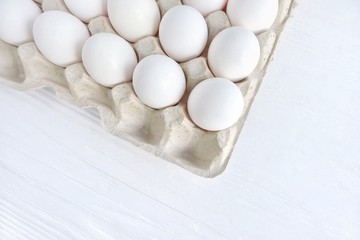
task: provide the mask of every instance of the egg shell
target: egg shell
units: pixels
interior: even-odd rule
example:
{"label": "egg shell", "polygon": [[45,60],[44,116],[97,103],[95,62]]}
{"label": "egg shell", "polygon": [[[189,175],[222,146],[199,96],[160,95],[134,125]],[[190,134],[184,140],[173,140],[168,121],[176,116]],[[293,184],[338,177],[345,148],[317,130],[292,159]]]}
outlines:
{"label": "egg shell", "polygon": [[227,2],[227,0],[186,0],[182,0],[183,4],[188,5],[195,8],[205,17],[211,13],[216,11],[223,10]]}
{"label": "egg shell", "polygon": [[210,78],[199,83],[190,93],[187,106],[189,114],[194,123],[201,128],[210,131],[219,131],[230,127],[238,121],[244,109],[244,101],[243,96],[239,88],[232,82],[226,79],[220,78]]}
{"label": "egg shell", "polygon": [[[262,81],[269,62],[265,59],[271,59],[275,46],[279,46],[278,41],[284,26],[291,15],[293,0],[280,0],[280,12],[279,17],[269,31],[257,36],[262,46],[261,64],[248,80],[237,83],[245,98],[245,108],[244,113],[236,125],[222,131],[212,132],[206,132],[195,126],[188,118],[184,102],[186,95],[176,106],[160,110],[153,110],[141,103],[136,96],[130,82],[122,84],[111,89],[102,87],[89,77],[81,63],[75,64],[64,69],[46,61],[33,42],[26,43],[17,48],[0,40],[0,83],[23,91],[45,87],[53,89],[59,98],[78,106],[90,106],[98,109],[102,120],[102,124],[107,131],[147,151],[202,177],[213,177],[223,172],[227,164],[247,116],[251,104]],[[182,64],[187,79],[194,83],[212,77],[207,69],[205,77],[203,67],[206,67],[204,56]],[[153,37],[143,39],[142,44],[135,46],[137,53],[142,52],[142,56],[161,52],[158,43]],[[92,32],[110,31],[111,27],[108,20],[88,28],[96,27]],[[208,21],[209,33],[216,23],[224,18],[215,20],[219,17],[218,13],[209,15],[213,20]],[[178,2],[181,0],[157,0],[161,2]],[[101,17],[96,19],[105,21],[106,17]],[[167,12],[163,7],[162,12]],[[26,119],[23,124],[27,124]]]}
{"label": "egg shell", "polygon": [[81,61],[81,53],[84,42],[91,36],[86,26],[79,19],[68,13],[61,11],[49,11],[42,14],[35,20],[33,28],[34,41],[42,54],[51,62],[59,66],[65,67],[74,63]]}
{"label": "egg shell", "polygon": [[87,23],[92,19],[97,17],[100,16],[107,16],[107,0],[64,0],[65,3],[70,12],[81,20]]}
{"label": "egg shell", "polygon": [[33,40],[32,26],[35,20],[42,12],[35,2],[31,0],[0,0],[0,39],[10,44],[18,46],[22,44]]}
{"label": "egg shell", "polygon": [[278,12],[279,6],[278,0],[229,0],[228,2],[226,11],[232,25],[233,26],[242,26],[247,28],[257,34],[265,31],[271,27],[275,20]]}
{"label": "egg shell", "polygon": [[84,67],[92,78],[98,83],[107,87],[113,87],[121,83],[131,81],[134,69],[137,63],[137,57],[135,52],[131,45],[125,40],[119,36],[111,33],[100,33],[94,35],[87,40],[84,45],[82,51],[82,58]]}
{"label": "egg shell", "polygon": [[158,31],[160,20],[160,11],[156,1],[152,0],[108,0],[108,14],[111,22],[113,26],[117,33],[125,39],[131,42],[135,42],[147,36],[155,36]]}
{"label": "egg shell", "polygon": [[186,87],[186,80],[182,69],[175,61],[168,57],[163,55],[152,55],[141,60],[135,69],[133,77],[133,86],[136,94],[143,104],[155,109],[160,109],[174,105],[179,102],[184,94]]}
{"label": "egg shell", "polygon": [[160,24],[159,37],[162,47],[168,56],[179,62],[184,62],[197,57],[202,53],[206,45],[208,37],[208,30],[206,22],[204,18],[199,11],[192,7],[184,5],[177,6],[169,10],[164,16]]}
{"label": "egg shell", "polygon": [[260,59],[260,45],[258,40],[252,32],[243,27],[231,27],[222,31],[215,37],[210,45],[208,53],[208,62],[211,70],[215,76],[225,78],[235,82],[239,81],[249,76],[255,69]]}

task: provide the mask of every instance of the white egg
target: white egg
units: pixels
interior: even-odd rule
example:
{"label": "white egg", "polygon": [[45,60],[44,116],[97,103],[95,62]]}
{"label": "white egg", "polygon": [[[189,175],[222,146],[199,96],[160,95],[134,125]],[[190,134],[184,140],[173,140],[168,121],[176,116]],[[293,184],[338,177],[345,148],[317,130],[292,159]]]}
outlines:
{"label": "white egg", "polygon": [[137,57],[135,52],[131,45],[125,40],[119,36],[111,33],[100,33],[94,35],[87,40],[83,46],[82,55],[83,65],[91,77],[98,83],[107,87],[112,87],[121,83],[131,81],[134,69],[137,63]]}
{"label": "white egg", "polygon": [[210,14],[210,13],[224,9],[225,6],[227,2],[227,0],[186,0],[182,0],[183,4],[188,5],[197,9],[204,17]]}
{"label": "white egg", "polygon": [[244,101],[242,93],[234,83],[226,79],[220,78],[210,78],[199,83],[190,93],[187,106],[189,115],[194,123],[201,128],[210,131],[219,131],[230,127],[238,121],[244,109]]}
{"label": "white egg", "polygon": [[174,105],[179,102],[184,94],[186,87],[186,78],[180,66],[173,60],[167,56],[159,55],[152,55],[141,60],[135,69],[133,77],[133,84],[134,90],[141,102],[150,107],[156,109],[160,109]]}
{"label": "white egg", "polygon": [[208,30],[206,22],[203,16],[195,9],[189,6],[182,5],[171,8],[164,16],[160,24],[159,37],[162,47],[168,56],[179,62],[184,62],[197,57],[202,53],[206,45],[208,37]]}
{"label": "white egg", "polygon": [[90,35],[86,25],[77,18],[70,14],[62,11],[49,11],[42,14],[35,20],[33,29],[34,39],[37,46],[41,53],[51,62],[57,65],[64,67],[81,61],[81,53],[83,45],[86,40]]}
{"label": "white egg", "polygon": [[160,11],[157,4],[155,0],[108,0],[108,12],[110,21],[117,33],[125,39],[131,42],[135,42],[145,37],[150,36],[155,36],[158,31],[160,20]]}
{"label": "white egg", "polygon": [[92,19],[97,17],[100,16],[106,16],[107,14],[107,0],[64,0],[65,3],[70,12],[81,20],[87,23]]}
{"label": "white egg", "polygon": [[0,39],[10,44],[18,46],[22,44],[33,40],[32,27],[35,20],[42,12],[40,8],[31,0],[0,0]]}
{"label": "white egg", "polygon": [[242,27],[231,27],[222,31],[215,37],[210,45],[208,53],[208,61],[210,69],[215,76],[225,78],[235,82],[243,79],[249,76],[255,70],[260,58],[260,45],[255,35],[247,29]]}
{"label": "white egg", "polygon": [[230,21],[233,26],[241,26],[245,27],[249,29],[256,34],[263,32],[270,28],[276,18],[278,11],[279,5],[278,0],[229,0],[228,2],[226,11]]}

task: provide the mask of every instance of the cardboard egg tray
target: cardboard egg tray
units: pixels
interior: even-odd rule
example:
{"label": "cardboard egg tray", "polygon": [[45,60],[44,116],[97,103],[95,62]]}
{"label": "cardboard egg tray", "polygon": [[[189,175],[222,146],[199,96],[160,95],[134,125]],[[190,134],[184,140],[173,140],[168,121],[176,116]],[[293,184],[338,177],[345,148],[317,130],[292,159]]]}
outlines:
{"label": "cardboard egg tray", "polygon": [[[138,99],[133,90],[131,82],[119,85],[111,89],[100,86],[89,77],[81,63],[77,63],[65,68],[58,67],[48,62],[37,49],[34,43],[30,42],[16,47],[0,41],[0,83],[7,85],[20,90],[27,90],[48,87],[53,88],[58,97],[81,107],[89,107],[98,109],[104,127],[107,131],[183,168],[203,177],[213,177],[223,172],[227,164],[245,121],[252,102],[261,83],[267,67],[284,26],[290,15],[294,4],[294,0],[279,0],[280,9],[276,20],[271,29],[257,36],[261,45],[262,53],[261,60],[253,74],[246,79],[236,84],[241,90],[245,99],[245,109],[238,123],[226,130],[215,132],[205,131],[195,126],[187,114],[186,105],[188,96],[192,88],[201,81],[213,76],[208,67],[206,58],[208,46],[217,33],[230,26],[229,20],[224,12],[220,11],[213,13],[206,17],[209,30],[209,42],[202,56],[181,64],[187,78],[187,90],[181,101],[175,106],[160,110],[154,110],[143,105]],[[157,37],[147,37],[133,44],[138,56],[139,61],[148,55],[157,54],[164,54]],[[107,17],[99,17],[93,20],[87,25],[92,35],[101,32],[110,32],[115,33]],[[44,10],[59,10],[68,11],[62,0],[37,0]],[[173,6],[181,4],[181,0],[157,0],[162,15]]]}

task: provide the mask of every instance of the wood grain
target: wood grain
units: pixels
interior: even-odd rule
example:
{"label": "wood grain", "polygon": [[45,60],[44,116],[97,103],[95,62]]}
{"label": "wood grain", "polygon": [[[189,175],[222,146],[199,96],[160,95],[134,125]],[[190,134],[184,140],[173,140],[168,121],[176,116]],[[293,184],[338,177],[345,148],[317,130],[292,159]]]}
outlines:
{"label": "wood grain", "polygon": [[360,27],[360,2],[355,0],[327,0],[303,0],[298,2],[294,17],[285,30],[275,56],[258,94],[228,168],[222,176],[211,180],[199,178],[171,164],[158,159],[103,131],[95,112],[78,109],[61,102],[49,91],[43,90],[30,93],[20,92],[0,86],[0,240],[25,239],[193,239],[239,239],[243,240],[282,239],[301,240],[305,239],[348,240],[360,240]]}

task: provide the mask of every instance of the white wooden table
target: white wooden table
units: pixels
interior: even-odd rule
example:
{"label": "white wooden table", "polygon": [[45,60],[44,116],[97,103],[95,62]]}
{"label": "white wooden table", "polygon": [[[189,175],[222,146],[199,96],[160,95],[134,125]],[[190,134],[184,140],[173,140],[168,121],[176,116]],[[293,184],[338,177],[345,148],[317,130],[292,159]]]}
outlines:
{"label": "white wooden table", "polygon": [[58,100],[51,92],[43,90],[25,94],[0,85],[0,240],[25,239],[73,239],[77,240],[128,239],[171,239],[312,240],[360,240],[360,0],[299,0],[293,18],[287,26],[267,75],[257,97],[227,170],[220,176],[214,179],[202,179],[151,155],[103,131],[96,114],[70,106]]}

